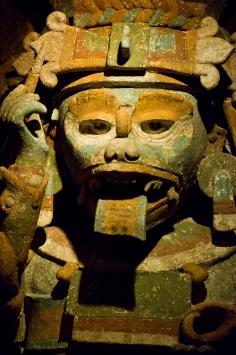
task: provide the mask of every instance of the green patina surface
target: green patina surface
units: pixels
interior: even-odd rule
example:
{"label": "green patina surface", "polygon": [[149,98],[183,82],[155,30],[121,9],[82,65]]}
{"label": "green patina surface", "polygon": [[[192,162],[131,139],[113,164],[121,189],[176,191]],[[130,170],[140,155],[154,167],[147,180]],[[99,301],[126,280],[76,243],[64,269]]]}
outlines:
{"label": "green patina surface", "polygon": [[84,28],[89,21],[91,17],[91,14],[89,13],[83,13],[85,14],[81,14],[78,18],[76,16],[74,19],[74,26],[82,28]]}
{"label": "green patina surface", "polygon": [[33,307],[36,311],[36,309],[44,309],[62,308],[64,307],[65,299],[56,300],[51,298],[49,295],[40,295],[40,296],[36,294],[28,294],[25,299],[26,304],[26,308],[32,309]]}
{"label": "green patina surface", "polygon": [[174,227],[175,230],[172,232],[167,234],[161,238],[158,242],[159,245],[164,244],[168,244],[171,242],[177,242],[181,240],[183,240],[187,238],[193,238],[199,235],[206,233],[210,233],[210,228],[196,223],[192,218],[187,218],[175,224]]}
{"label": "green patina surface", "polygon": [[184,16],[180,15],[179,17],[172,22],[171,22],[169,26],[172,28],[178,28],[183,26],[188,22],[188,18]]}
{"label": "green patina surface", "polygon": [[[30,324],[27,331],[27,340],[25,346],[26,350],[39,349],[37,350],[50,349],[62,349],[68,347],[67,341],[63,341],[65,337],[62,329],[65,322],[62,317],[65,301],[65,299],[59,300],[55,300],[48,296],[41,296],[34,295],[26,297],[25,302],[25,311]],[[66,325],[69,327],[69,324]]]}
{"label": "green patina surface", "polygon": [[104,11],[102,16],[101,17],[98,22],[98,24],[106,24],[106,23],[113,14],[115,14],[116,11],[114,9],[110,8],[111,9],[108,9]]}
{"label": "green patina surface", "polygon": [[55,151],[50,149],[47,159],[45,172],[46,171],[50,176],[47,185],[45,193],[46,196],[51,195],[53,195],[60,191],[62,188],[62,181],[58,168],[57,164],[56,153]]}
{"label": "green patina surface", "polygon": [[[182,319],[185,313],[190,309],[191,303],[191,279],[189,275],[176,272],[158,272],[160,273],[138,271],[135,276],[131,273],[106,273],[92,272],[77,270],[74,275],[69,290],[66,308],[66,313],[74,316],[83,317],[124,318],[159,319],[164,319],[168,320],[177,319]],[[109,295],[109,304],[107,304],[108,300],[107,295]],[[130,299],[129,305],[126,299]],[[125,301],[121,299],[125,296]],[[114,296],[112,301],[112,292]]]}
{"label": "green patina surface", "polygon": [[160,10],[156,10],[153,14],[151,18],[148,21],[149,24],[155,26],[153,25],[158,25],[159,22],[163,15],[165,14],[164,11]]}
{"label": "green patina surface", "polygon": [[[181,136],[172,146],[173,149],[177,154],[182,153],[184,147],[186,147],[189,143],[190,138],[189,140],[189,138],[185,136]],[[188,155],[186,151],[185,158]]]}
{"label": "green patina surface", "polygon": [[229,258],[223,262],[218,263],[212,266],[209,270],[209,276],[205,283],[207,290],[207,296],[206,301],[212,301],[227,302],[230,304],[236,304],[235,282],[236,280],[236,253]]}
{"label": "green patina surface", "polygon": [[213,199],[216,202],[233,200],[233,194],[232,189],[231,178],[228,172],[223,170],[218,172],[217,172],[214,178],[214,182]]}
{"label": "green patina surface", "polygon": [[[214,193],[214,180],[218,173],[218,178],[219,176],[218,183],[222,186],[218,186],[217,189],[222,190],[222,188],[227,190],[231,187],[228,186],[231,179],[232,189],[232,193],[236,196],[236,183],[235,185],[236,177],[236,161],[235,157],[229,154],[225,153],[215,153],[207,156],[202,160],[199,166],[198,173],[197,177],[199,185],[202,191],[209,197],[213,197]],[[222,179],[222,172],[230,175],[230,179]]]}
{"label": "green patina surface", "polygon": [[123,21],[127,23],[130,22],[132,22],[138,14],[140,11],[140,9],[136,8],[132,9],[131,9],[124,18]]}
{"label": "green patina surface", "polygon": [[167,34],[154,36],[150,36],[149,49],[149,51],[153,52],[158,51],[175,51],[176,49],[175,39],[175,35],[171,33]]}
{"label": "green patina surface", "polygon": [[105,52],[108,50],[108,46],[109,40],[108,36],[100,35],[90,32],[87,31],[85,36],[84,45],[84,49],[91,50],[95,50]]}
{"label": "green patina surface", "polygon": [[114,23],[112,26],[112,30],[110,38],[110,43],[108,55],[107,62],[108,67],[119,69],[119,68],[123,69],[130,68],[135,69],[140,69],[144,68],[147,64],[148,56],[148,49],[149,29],[149,25],[141,23],[129,23],[131,43],[132,43],[131,50],[131,56],[129,60],[123,64],[119,64],[117,61],[119,48],[125,23]]}

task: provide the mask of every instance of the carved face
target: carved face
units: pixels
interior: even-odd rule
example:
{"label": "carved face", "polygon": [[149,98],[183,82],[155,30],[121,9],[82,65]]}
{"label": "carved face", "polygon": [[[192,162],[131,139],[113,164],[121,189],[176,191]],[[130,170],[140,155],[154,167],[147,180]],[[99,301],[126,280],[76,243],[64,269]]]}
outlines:
{"label": "carved face", "polygon": [[[185,196],[186,191],[192,183],[195,175],[197,166],[203,156],[206,147],[207,135],[198,111],[196,98],[187,93],[168,90],[131,88],[127,89],[110,89],[92,89],[81,92],[65,100],[61,107],[60,114],[61,134],[62,144],[66,160],[73,179],[80,192],[78,203],[85,203],[90,213],[95,216],[99,200],[115,201],[116,210],[122,209],[122,202],[126,207],[132,199],[129,209],[138,210],[140,205],[139,214],[145,212],[146,216],[147,230],[166,219],[177,210]],[[112,213],[107,206],[103,204],[103,213]],[[116,234],[126,234],[127,228],[123,229]]]}

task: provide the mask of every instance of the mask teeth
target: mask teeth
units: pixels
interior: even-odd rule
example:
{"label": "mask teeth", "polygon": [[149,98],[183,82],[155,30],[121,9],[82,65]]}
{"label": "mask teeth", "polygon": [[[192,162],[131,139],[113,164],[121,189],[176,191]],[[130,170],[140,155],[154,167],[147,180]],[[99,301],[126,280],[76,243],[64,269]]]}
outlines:
{"label": "mask teeth", "polygon": [[115,176],[109,176],[105,179],[109,182],[115,183],[118,184],[129,184],[136,183],[136,179],[126,176],[121,177]]}
{"label": "mask teeth", "polygon": [[154,190],[160,190],[160,187],[161,189],[163,183],[161,182],[163,181],[157,180],[153,180],[151,181],[150,181],[145,185],[144,190],[146,192]]}
{"label": "mask teeth", "polygon": [[173,204],[177,204],[179,201],[179,194],[175,191],[175,187],[173,186],[168,190],[167,195],[168,201]]}

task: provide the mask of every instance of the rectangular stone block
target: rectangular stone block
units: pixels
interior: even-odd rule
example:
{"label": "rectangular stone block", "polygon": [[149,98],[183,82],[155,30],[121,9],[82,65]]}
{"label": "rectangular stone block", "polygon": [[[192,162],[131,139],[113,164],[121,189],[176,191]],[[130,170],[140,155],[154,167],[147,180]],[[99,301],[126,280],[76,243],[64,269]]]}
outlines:
{"label": "rectangular stone block", "polygon": [[74,274],[69,291],[66,308],[66,313],[74,318],[73,325],[72,340],[80,342],[91,342],[133,344],[168,345],[172,345],[178,341],[180,323],[183,318],[185,313],[190,309],[191,303],[191,280],[189,275],[176,272],[146,272],[140,271],[136,273],[116,272],[91,272],[78,270]]}

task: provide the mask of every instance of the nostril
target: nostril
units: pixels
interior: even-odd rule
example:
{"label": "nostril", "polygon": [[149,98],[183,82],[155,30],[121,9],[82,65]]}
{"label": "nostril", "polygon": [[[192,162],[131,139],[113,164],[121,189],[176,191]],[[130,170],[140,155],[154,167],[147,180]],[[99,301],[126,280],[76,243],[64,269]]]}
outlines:
{"label": "nostril", "polygon": [[139,155],[139,150],[135,143],[129,139],[125,138],[117,138],[109,142],[105,150],[104,159],[105,157],[106,162],[117,161],[124,161],[129,162],[136,161],[139,159],[140,153]]}
{"label": "nostril", "polygon": [[118,160],[118,156],[117,153],[109,154],[105,153],[105,160],[108,164],[109,163],[112,161],[116,161]]}
{"label": "nostril", "polygon": [[128,141],[127,145],[126,143],[126,148],[124,154],[125,160],[130,161],[136,161],[138,160],[140,155],[139,150],[135,143],[132,141]]}
{"label": "nostril", "polygon": [[125,153],[125,160],[131,161],[135,161],[138,160],[139,156],[139,154],[133,154]]}

